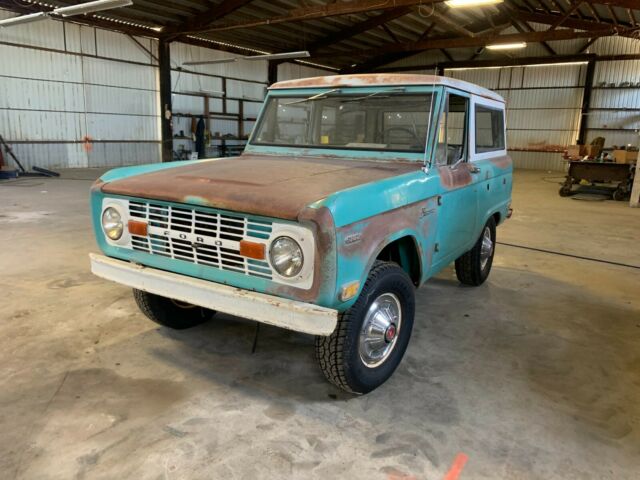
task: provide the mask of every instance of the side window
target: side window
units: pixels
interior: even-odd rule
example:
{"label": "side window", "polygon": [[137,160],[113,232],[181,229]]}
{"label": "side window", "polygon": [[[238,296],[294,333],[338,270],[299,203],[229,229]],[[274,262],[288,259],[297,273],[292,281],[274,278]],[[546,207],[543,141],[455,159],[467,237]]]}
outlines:
{"label": "side window", "polygon": [[441,165],[452,165],[460,161],[466,160],[467,149],[468,102],[468,98],[453,94],[448,94],[444,111],[440,119],[438,134],[438,144],[436,150],[436,164]]}
{"label": "side window", "polygon": [[503,110],[495,109],[479,105],[475,105],[475,140],[476,144],[475,149],[476,153],[484,153],[494,151],[504,150],[505,146],[504,129],[504,114]]}

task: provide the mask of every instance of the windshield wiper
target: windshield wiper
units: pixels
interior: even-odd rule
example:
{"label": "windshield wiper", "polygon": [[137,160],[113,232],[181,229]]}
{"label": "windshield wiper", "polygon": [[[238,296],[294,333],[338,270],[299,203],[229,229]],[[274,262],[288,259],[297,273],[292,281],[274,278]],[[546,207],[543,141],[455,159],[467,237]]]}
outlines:
{"label": "windshield wiper", "polygon": [[333,93],[338,92],[340,91],[339,87],[338,89],[333,89],[326,92],[323,92],[316,94],[304,99],[297,100],[290,102],[282,104],[282,105],[287,106],[300,103],[304,103],[304,102],[317,100],[326,98],[329,94]]}
{"label": "windshield wiper", "polygon": [[404,87],[395,87],[395,88],[380,90],[364,96],[345,99],[340,103],[348,103],[365,99],[375,96],[381,93],[390,93],[403,92],[407,89]]}

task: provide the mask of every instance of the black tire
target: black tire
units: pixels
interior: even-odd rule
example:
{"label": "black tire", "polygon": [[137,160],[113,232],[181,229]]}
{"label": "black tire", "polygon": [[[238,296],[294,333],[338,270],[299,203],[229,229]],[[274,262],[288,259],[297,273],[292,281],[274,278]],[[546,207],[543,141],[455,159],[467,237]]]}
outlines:
{"label": "black tire", "polygon": [[[473,248],[464,254],[455,261],[455,269],[458,280],[463,284],[473,286],[479,286],[486,280],[490,273],[495,252],[496,236],[496,224],[494,218],[491,216],[483,228],[479,238]],[[486,229],[489,229],[491,239],[493,246],[489,257],[483,267],[481,252],[483,240]]]}
{"label": "black tire", "polygon": [[[317,336],[315,342],[317,361],[326,378],[337,387],[352,393],[365,394],[382,385],[393,373],[401,361],[411,336],[415,311],[415,287],[406,272],[397,263],[376,261],[358,299],[350,309],[340,314],[336,328],[330,336]],[[382,358],[379,364],[374,366],[367,366],[360,351],[360,333],[368,311],[374,301],[379,300],[383,295],[389,298],[394,297],[399,303],[401,314],[396,330],[395,342],[390,348],[387,356]],[[387,328],[384,335],[384,342],[390,344],[393,340],[387,342]]]}
{"label": "black tire", "polygon": [[622,201],[626,200],[627,196],[627,194],[623,189],[617,188],[613,193],[611,198],[615,201]]}
{"label": "black tire", "polygon": [[133,289],[134,298],[139,308],[148,318],[156,323],[169,328],[180,330],[190,328],[209,320],[215,315],[215,311],[196,306],[139,290]]}
{"label": "black tire", "polygon": [[571,195],[572,191],[571,186],[569,186],[563,185],[559,190],[559,195],[562,197],[566,197]]}

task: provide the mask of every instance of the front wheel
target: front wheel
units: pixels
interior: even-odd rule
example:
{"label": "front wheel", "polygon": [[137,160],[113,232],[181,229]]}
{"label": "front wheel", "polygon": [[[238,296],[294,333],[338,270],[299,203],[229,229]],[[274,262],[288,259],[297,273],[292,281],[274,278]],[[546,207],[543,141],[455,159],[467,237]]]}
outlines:
{"label": "front wheel", "polygon": [[406,350],[412,331],[415,309],[415,288],[411,280],[404,270],[395,263],[376,261],[358,299],[352,307],[340,314],[336,328],[330,336],[325,337],[317,336],[315,342],[317,359],[321,369],[328,380],[345,391],[362,394],[370,392],[385,382],[393,373],[401,361]]}
{"label": "front wheel", "polygon": [[479,238],[473,248],[464,254],[455,261],[455,268],[457,277],[460,282],[466,285],[477,286],[481,285],[487,278],[491,270],[495,250],[496,232],[496,223],[492,216],[485,225]]}
{"label": "front wheel", "polygon": [[151,320],[163,326],[178,330],[190,328],[211,319],[215,315],[215,311],[207,309],[176,300],[135,289],[133,291],[134,298],[141,311]]}

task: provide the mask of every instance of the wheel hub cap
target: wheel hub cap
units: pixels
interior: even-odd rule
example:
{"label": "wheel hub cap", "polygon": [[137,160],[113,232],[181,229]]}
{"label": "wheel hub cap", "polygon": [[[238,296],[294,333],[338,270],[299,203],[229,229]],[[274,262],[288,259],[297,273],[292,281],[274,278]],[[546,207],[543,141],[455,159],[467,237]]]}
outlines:
{"label": "wheel hub cap", "polygon": [[391,293],[385,293],[376,298],[369,308],[365,316],[359,336],[359,353],[361,360],[366,367],[374,368],[382,364],[389,356],[395,347],[402,324],[402,311],[400,301],[396,295]]}
{"label": "wheel hub cap", "polygon": [[488,226],[484,228],[481,247],[480,254],[481,267],[484,271],[489,259],[493,253],[494,243],[492,239],[491,232],[490,228]]}

